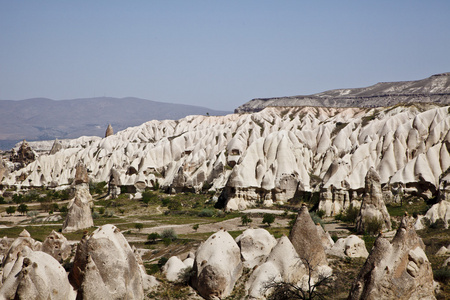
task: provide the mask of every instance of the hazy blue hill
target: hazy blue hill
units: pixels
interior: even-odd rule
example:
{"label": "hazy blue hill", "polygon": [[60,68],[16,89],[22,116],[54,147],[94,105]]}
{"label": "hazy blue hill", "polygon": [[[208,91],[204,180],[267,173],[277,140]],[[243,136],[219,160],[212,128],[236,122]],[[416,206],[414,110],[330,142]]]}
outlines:
{"label": "hazy blue hill", "polygon": [[159,102],[136,98],[119,98],[102,97],[93,98],[66,100],[54,100],[43,98],[35,98],[18,101],[0,100],[0,149],[9,149],[18,141],[23,139],[32,140],[38,140],[74,138],[85,135],[104,136],[108,122],[112,125],[115,132],[131,126],[135,126],[151,120],[179,119],[189,115],[204,115],[208,113],[212,115],[224,115],[232,112],[218,111],[203,107]]}

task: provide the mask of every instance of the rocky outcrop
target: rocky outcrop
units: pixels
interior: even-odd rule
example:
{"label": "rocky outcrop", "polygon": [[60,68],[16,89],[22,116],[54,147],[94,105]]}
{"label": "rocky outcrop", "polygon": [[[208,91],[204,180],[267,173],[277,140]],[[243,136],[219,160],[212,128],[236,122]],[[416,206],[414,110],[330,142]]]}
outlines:
{"label": "rocky outcrop", "polygon": [[12,172],[3,180],[2,184],[11,185],[19,183],[23,186],[49,186],[53,181],[61,185],[68,184],[74,176],[77,162],[82,161],[90,171],[89,176],[96,180],[108,182],[110,178],[110,170],[114,167],[119,175],[120,185],[141,190],[155,185],[157,181],[162,189],[176,188],[200,191],[205,185],[212,191],[224,191],[221,203],[229,209],[241,209],[258,204],[270,204],[286,201],[297,195],[316,191],[321,184],[324,190],[334,186],[334,193],[330,199],[336,205],[323,209],[335,214],[355,200],[354,191],[364,190],[364,178],[371,166],[379,173],[381,184],[385,187],[404,185],[404,193],[427,198],[438,192],[439,178],[450,166],[450,156],[447,146],[450,142],[450,117],[448,107],[416,104],[384,108],[269,107],[254,114],[236,114],[219,117],[190,116],[180,120],[151,121],[136,127],[121,131],[104,139],[87,139],[68,142],[66,148],[53,155],[43,155],[22,169]]}
{"label": "rocky outcrop", "polygon": [[57,139],[56,138],[49,153],[49,155],[53,155],[55,154],[64,148],[61,142]]}
{"label": "rocky outcrop", "polygon": [[391,243],[381,233],[376,241],[372,250],[357,278],[353,285],[348,300],[366,299],[435,299],[434,294],[433,274],[430,263],[424,251],[425,247],[421,239],[416,233],[414,229],[412,220],[405,216],[402,220],[399,228]]}
{"label": "rocky outcrop", "polygon": [[200,295],[206,299],[219,299],[227,297],[233,289],[236,282],[241,275],[243,267],[240,256],[240,249],[229,233],[221,229],[208,238],[205,242],[201,244],[196,253],[193,269],[194,276],[192,281],[193,287],[197,290]]}
{"label": "rocky outcrop", "polygon": [[441,201],[436,204],[433,205],[426,213],[424,217],[424,218],[429,220],[429,224],[435,223],[439,220],[443,221],[443,224],[445,228],[449,228],[450,214],[450,202],[441,200]]}
{"label": "rocky outcrop", "polygon": [[19,163],[18,164],[23,167],[29,164],[34,161],[37,157],[36,153],[33,150],[29,145],[26,140],[23,140],[23,141],[16,154],[13,150],[13,152],[11,156],[11,160],[15,163]]}
{"label": "rocky outcrop", "polygon": [[46,253],[39,251],[33,251],[26,246],[25,255],[18,258],[13,267],[14,272],[11,272],[0,289],[0,297],[3,299],[37,299],[60,300],[74,300],[77,295],[70,284],[65,270],[54,258]]}
{"label": "rocky outcrop", "polygon": [[42,251],[50,255],[54,258],[60,263],[67,259],[71,254],[72,248],[65,237],[61,233],[55,232],[53,229],[49,236],[47,236],[42,245]]}
{"label": "rocky outcrop", "polygon": [[327,255],[332,255],[340,257],[362,257],[367,258],[369,254],[366,248],[364,240],[354,235],[350,235],[349,237],[343,238],[338,239],[334,245],[330,249],[326,250]]}
{"label": "rocky outcrop", "polygon": [[33,239],[28,232],[24,229],[19,235],[12,243],[7,252],[2,262],[2,267],[3,271],[2,278],[3,283],[9,275],[17,259],[21,256],[24,249],[28,249],[31,251],[39,251],[42,247],[42,243]]}
{"label": "rocky outcrop", "polygon": [[328,265],[324,249],[322,245],[321,238],[315,224],[312,220],[306,205],[303,205],[291,230],[289,237],[300,258],[308,261],[313,266]]}
{"label": "rocky outcrop", "polygon": [[8,176],[8,175],[10,171],[5,161],[4,162],[2,158],[0,158],[0,182],[2,181],[4,177]]}
{"label": "rocky outcrop", "polygon": [[75,177],[73,183],[73,184],[77,185],[84,184],[88,184],[89,182],[89,178],[86,166],[82,163],[78,163],[76,166],[75,171]]}
{"label": "rocky outcrop", "polygon": [[108,124],[105,134],[105,138],[106,137],[110,136],[114,134],[113,128],[112,128],[111,124]]}
{"label": "rocky outcrop", "polygon": [[390,82],[383,82],[364,88],[342,89],[332,90],[311,95],[305,96],[300,96],[269,98],[260,98],[254,99],[238,107],[235,111],[237,113],[257,112],[269,106],[316,106],[339,107],[370,107],[383,106],[385,107],[403,103],[417,102],[450,104],[450,73],[437,74],[425,79],[414,81]]}
{"label": "rocky outcrop", "polygon": [[239,247],[240,247],[241,255],[244,267],[248,268],[252,268],[259,265],[266,260],[272,249],[277,243],[276,239],[265,229],[257,228],[259,229],[249,229],[245,230],[242,234],[238,236],[235,240]]}
{"label": "rocky outcrop", "polygon": [[77,291],[77,299],[144,299],[143,282],[138,262],[133,251],[119,229],[113,225],[104,225],[96,230],[89,236],[84,236],[78,245],[74,261],[72,270],[69,275],[70,282]]}
{"label": "rocky outcrop", "polygon": [[75,186],[75,194],[73,199],[71,199],[68,205],[68,213],[65,220],[63,224],[62,231],[64,233],[69,232],[73,232],[81,229],[85,229],[94,226],[93,220],[91,212],[91,206],[93,201],[89,191],[88,185],[82,184]]}
{"label": "rocky outcrop", "polygon": [[365,194],[363,199],[359,213],[356,220],[356,226],[357,232],[362,233],[367,229],[367,223],[377,221],[381,223],[381,227],[380,229],[385,231],[391,229],[391,225],[390,216],[383,200],[383,194],[381,188],[380,177],[374,168],[370,168],[365,178]]}
{"label": "rocky outcrop", "polygon": [[320,276],[326,277],[331,275],[332,269],[325,265],[312,265],[306,260],[300,257],[290,240],[286,236],[282,236],[279,240],[275,247],[273,248],[266,261],[254,270],[251,275],[245,286],[249,299],[264,299],[272,291],[266,287],[272,283],[282,281],[286,283],[291,284],[300,288],[307,288],[306,283],[310,280],[315,281]]}
{"label": "rocky outcrop", "polygon": [[173,256],[169,258],[169,259],[164,266],[163,265],[162,271],[168,281],[175,282],[179,280],[180,274],[183,270],[190,267],[192,268],[193,266],[193,260],[191,259],[187,259],[183,261],[179,258],[177,256]]}

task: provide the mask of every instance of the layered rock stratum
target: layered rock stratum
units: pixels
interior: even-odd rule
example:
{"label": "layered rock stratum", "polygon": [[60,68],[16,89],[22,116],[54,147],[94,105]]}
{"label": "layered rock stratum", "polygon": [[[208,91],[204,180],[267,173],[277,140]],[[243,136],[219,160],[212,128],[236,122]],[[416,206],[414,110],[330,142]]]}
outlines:
{"label": "layered rock stratum", "polygon": [[81,138],[75,141],[64,142],[64,148],[52,155],[42,155],[22,169],[8,173],[1,183],[5,185],[18,185],[23,187],[49,185],[53,182],[62,185],[68,184],[75,176],[76,165],[80,161],[85,164],[89,172],[89,178],[97,182],[110,180],[111,170],[114,169],[121,185],[139,190],[155,185],[175,191],[189,190],[198,191],[207,186],[213,190],[222,191],[220,203],[230,209],[242,209],[260,203],[270,204],[288,200],[300,193],[332,188],[335,192],[332,201],[341,201],[344,209],[364,194],[364,177],[372,165],[379,175],[381,185],[393,191],[402,186],[402,192],[429,198],[438,192],[440,175],[450,167],[450,157],[448,149],[450,142],[450,125],[449,108],[431,104],[416,104],[381,108],[270,107],[253,114],[234,114],[220,117],[190,116],[179,120],[151,121],[136,127],[132,127],[105,138]]}
{"label": "layered rock stratum", "polygon": [[431,103],[450,104],[450,73],[441,73],[421,80],[396,82],[381,82],[368,87],[362,88],[337,89],[311,95],[269,98],[260,98],[254,99],[238,107],[235,111],[236,113],[253,112],[259,111],[269,106],[310,106],[333,107],[387,107],[402,103],[422,102]]}

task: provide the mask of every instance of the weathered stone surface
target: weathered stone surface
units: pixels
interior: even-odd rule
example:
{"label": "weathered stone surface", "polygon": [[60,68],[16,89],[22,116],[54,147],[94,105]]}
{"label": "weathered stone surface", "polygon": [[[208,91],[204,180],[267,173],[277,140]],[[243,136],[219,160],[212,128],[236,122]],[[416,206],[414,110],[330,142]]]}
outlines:
{"label": "weathered stone surface", "polygon": [[405,216],[402,220],[399,228],[391,243],[380,234],[375,242],[374,247],[353,285],[348,300],[364,299],[366,300],[377,299],[435,299],[434,294],[433,275],[430,263],[424,251],[425,246],[421,239],[416,233],[414,229],[412,220]]}
{"label": "weathered stone surface", "polygon": [[69,282],[66,272],[62,266],[49,254],[39,251],[33,251],[26,246],[25,256],[21,256],[16,260],[11,272],[0,289],[0,298],[5,299],[37,299],[60,300],[75,300],[76,294]]}
{"label": "weathered stone surface", "polygon": [[76,290],[80,299],[144,299],[143,281],[138,262],[133,251],[119,229],[113,225],[104,225],[96,230],[89,236],[84,236],[78,245],[72,270],[69,276],[70,281]]}
{"label": "weathered stone surface", "polygon": [[72,249],[71,245],[70,245],[65,237],[61,233],[55,232],[53,229],[49,236],[47,236],[42,245],[42,251],[50,255],[54,258],[61,263],[61,262],[65,260],[70,256]]}
{"label": "weathered stone surface", "polygon": [[327,262],[324,248],[323,248],[320,236],[316,227],[310,216],[307,206],[303,205],[292,228],[289,238],[301,259],[306,259],[312,266],[327,265]]}
{"label": "weathered stone surface", "polygon": [[112,128],[111,124],[108,124],[105,134],[105,138],[106,137],[110,136],[114,134],[113,128]]}
{"label": "weathered stone surface", "polygon": [[220,230],[209,237],[197,250],[193,268],[194,275],[193,282],[193,287],[198,291],[200,295],[206,299],[220,299],[228,296],[233,289],[236,281],[241,275],[243,267],[240,257],[240,249],[229,233],[223,230]]}
{"label": "weathered stone surface", "polygon": [[443,221],[445,229],[449,227],[450,215],[450,202],[443,200],[441,200],[441,201],[433,205],[427,212],[424,217],[424,218],[429,220],[430,224],[434,223],[439,220]]}
{"label": "weathered stone surface", "polygon": [[82,184],[85,183],[85,184],[89,183],[89,179],[87,170],[86,166],[82,163],[78,163],[76,167],[76,169],[74,181],[73,183],[76,185]]}
{"label": "weathered stone surface", "polygon": [[57,139],[56,138],[49,153],[49,155],[53,155],[57,153],[58,152],[63,149],[63,146],[61,142]]}
{"label": "weathered stone surface", "polygon": [[351,235],[345,238],[340,238],[329,250],[325,250],[328,255],[332,255],[340,257],[362,257],[367,258],[369,254],[366,248],[364,240],[354,235]]}
{"label": "weathered stone surface", "polygon": [[391,225],[390,216],[383,200],[383,196],[381,188],[380,177],[372,166],[367,173],[365,180],[365,193],[358,216],[357,215],[356,226],[357,232],[362,233],[366,230],[366,224],[372,220],[377,220],[381,222],[382,226],[381,230],[391,230]]}
{"label": "weathered stone surface", "polygon": [[42,246],[42,243],[33,239],[28,232],[24,229],[19,235],[19,237],[14,240],[8,250],[3,260],[2,264],[3,272],[2,276],[2,281],[4,281],[11,271],[16,261],[21,254],[25,248],[36,251],[41,250]]}
{"label": "weathered stone surface", "polygon": [[259,229],[249,229],[245,230],[242,234],[238,236],[235,240],[239,247],[240,247],[241,255],[244,267],[251,268],[260,264],[265,261],[267,257],[270,253],[272,249],[277,243],[276,239],[265,229],[257,228]]}
{"label": "weathered stone surface", "polygon": [[[286,236],[282,236],[272,250],[265,262],[254,270],[245,286],[249,299],[264,299],[271,291],[266,288],[266,285],[272,282],[282,281],[288,283],[289,283],[301,288],[306,288],[305,284],[310,279],[314,281],[320,276],[330,276],[332,272],[331,268],[325,265],[311,265],[308,267],[308,261],[300,258],[296,250],[290,240]],[[309,273],[309,267],[311,267],[311,273]]]}
{"label": "weathered stone surface", "polygon": [[90,194],[88,185],[81,184],[76,186],[75,187],[75,195],[73,199],[69,201],[68,208],[68,213],[64,222],[62,231],[63,233],[76,231],[81,229],[85,229],[93,226],[94,225],[91,212],[92,197]]}
{"label": "weathered stone surface", "polygon": [[29,164],[34,161],[37,157],[36,153],[33,150],[29,145],[27,141],[24,139],[22,143],[17,152],[17,153],[13,150],[11,156],[11,160],[16,163],[19,163],[21,167],[23,167]]}

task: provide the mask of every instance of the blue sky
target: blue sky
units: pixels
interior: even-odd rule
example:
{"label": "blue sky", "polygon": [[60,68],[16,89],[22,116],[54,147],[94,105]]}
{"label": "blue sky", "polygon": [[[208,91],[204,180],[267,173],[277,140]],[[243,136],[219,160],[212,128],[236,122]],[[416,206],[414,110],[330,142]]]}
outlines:
{"label": "blue sky", "polygon": [[231,110],[253,98],[310,94],[331,89],[369,86],[380,81],[396,81],[421,79],[437,73],[450,72],[450,1],[382,1],[263,1],[210,1],[113,1],[27,1],[0,0],[0,99],[11,101],[44,96],[55,100],[106,96],[113,97],[133,96],[158,101],[206,106],[214,109]]}

